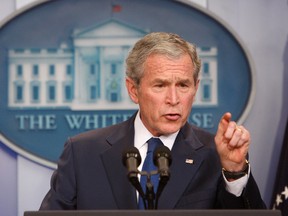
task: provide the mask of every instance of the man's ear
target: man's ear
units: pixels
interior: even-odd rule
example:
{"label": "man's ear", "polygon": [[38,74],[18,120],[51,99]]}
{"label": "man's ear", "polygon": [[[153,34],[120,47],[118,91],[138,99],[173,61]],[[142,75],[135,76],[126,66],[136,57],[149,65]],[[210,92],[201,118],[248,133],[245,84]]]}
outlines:
{"label": "man's ear", "polygon": [[129,95],[132,101],[136,104],[138,104],[138,89],[136,84],[131,78],[127,77],[126,78],[126,87]]}
{"label": "man's ear", "polygon": [[197,92],[198,90],[199,85],[200,81],[199,78],[196,82],[195,87],[195,92],[193,102],[195,101]]}
{"label": "man's ear", "polygon": [[200,81],[200,80],[199,78],[196,82],[195,89],[196,87],[196,93],[197,93]]}

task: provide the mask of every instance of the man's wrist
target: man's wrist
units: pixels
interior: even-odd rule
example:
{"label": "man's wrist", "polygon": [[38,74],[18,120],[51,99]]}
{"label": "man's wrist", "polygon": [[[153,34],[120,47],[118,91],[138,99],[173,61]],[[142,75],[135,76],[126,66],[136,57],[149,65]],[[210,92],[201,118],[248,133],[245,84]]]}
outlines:
{"label": "man's wrist", "polygon": [[232,181],[240,178],[248,174],[249,168],[249,162],[250,161],[246,160],[244,168],[240,171],[235,172],[231,172],[227,170],[224,168],[222,168],[222,172],[225,177],[228,181],[231,180],[232,180]]}

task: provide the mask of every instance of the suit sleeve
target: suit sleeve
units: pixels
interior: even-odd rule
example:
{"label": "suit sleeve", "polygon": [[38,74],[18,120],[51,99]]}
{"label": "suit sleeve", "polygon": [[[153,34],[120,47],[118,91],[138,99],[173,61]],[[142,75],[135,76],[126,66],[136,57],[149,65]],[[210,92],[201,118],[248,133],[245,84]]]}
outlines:
{"label": "suit sleeve", "polygon": [[68,140],[65,144],[64,151],[60,157],[57,170],[53,174],[51,178],[50,189],[44,198],[41,205],[39,210],[71,210],[76,209],[76,188],[75,173],[73,163],[73,149],[70,141]]}
{"label": "suit sleeve", "polygon": [[221,183],[220,190],[218,196],[216,207],[218,208],[225,209],[266,209],[266,206],[262,199],[257,185],[254,178],[250,172],[250,176],[248,180],[247,184],[242,193],[241,196],[238,197],[228,192],[225,188],[224,178]]}
{"label": "suit sleeve", "polygon": [[[221,209],[266,209],[266,206],[262,199],[257,185],[251,171],[249,177],[248,181],[245,187],[242,192],[241,196],[238,197],[231,193],[226,190],[226,186],[224,178],[221,172],[221,168],[222,169],[219,156],[216,150],[214,139],[215,135],[206,132],[195,127],[193,131],[205,148],[200,149],[198,150],[199,154],[203,155],[206,161],[212,161],[213,165],[207,167],[203,170],[209,170],[209,175],[214,177],[218,179],[217,185],[215,185],[217,188],[217,192],[215,196],[215,201],[212,208]],[[214,152],[210,154],[205,156],[202,152],[206,147]],[[212,167],[214,171],[214,175],[212,171]],[[212,179],[209,180],[212,181]]]}

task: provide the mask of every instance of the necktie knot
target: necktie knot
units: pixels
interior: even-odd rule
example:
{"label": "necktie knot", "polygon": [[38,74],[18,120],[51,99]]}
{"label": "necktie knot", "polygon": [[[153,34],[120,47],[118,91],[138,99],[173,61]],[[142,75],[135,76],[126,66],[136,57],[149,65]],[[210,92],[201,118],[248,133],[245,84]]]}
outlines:
{"label": "necktie knot", "polygon": [[154,152],[155,149],[159,146],[163,145],[162,141],[158,138],[155,138],[153,137],[151,138],[147,141],[148,145],[147,153]]}

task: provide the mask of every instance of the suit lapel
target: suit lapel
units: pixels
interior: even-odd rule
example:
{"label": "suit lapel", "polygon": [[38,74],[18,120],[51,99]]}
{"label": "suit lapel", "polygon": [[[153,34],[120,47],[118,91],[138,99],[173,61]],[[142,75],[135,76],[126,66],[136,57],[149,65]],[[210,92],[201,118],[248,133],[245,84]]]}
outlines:
{"label": "suit lapel", "polygon": [[172,163],[170,169],[171,174],[170,179],[163,191],[159,199],[158,208],[161,209],[173,209],[184,192],[186,188],[191,181],[201,164],[203,159],[200,155],[195,151],[203,146],[194,134],[189,125],[186,124],[183,129],[181,129],[176,139],[171,152],[172,154]]}
{"label": "suit lapel", "polygon": [[[180,131],[176,139],[171,152],[172,154],[172,164],[170,168],[171,174],[170,179],[160,197],[158,204],[158,209],[173,209],[184,192],[186,188],[199,168],[203,160],[202,156],[195,151],[203,146],[203,145],[197,138],[190,126],[187,123]],[[115,201],[119,209],[137,209],[137,204],[136,191],[127,178],[127,171],[122,162],[122,153],[125,148],[134,144],[134,124],[135,114],[131,119],[124,124],[113,134],[107,138],[108,143],[110,143],[111,148],[102,153],[102,159],[112,190]]]}
{"label": "suit lapel", "polygon": [[133,209],[137,208],[137,201],[136,194],[135,190],[129,181],[127,177],[127,170],[122,163],[122,153],[129,145],[133,145],[134,139],[134,118],[132,118],[121,127],[120,126],[115,133],[108,137],[107,140],[111,145],[111,148],[110,148],[102,154],[102,159],[112,190],[114,198],[119,209]]}

